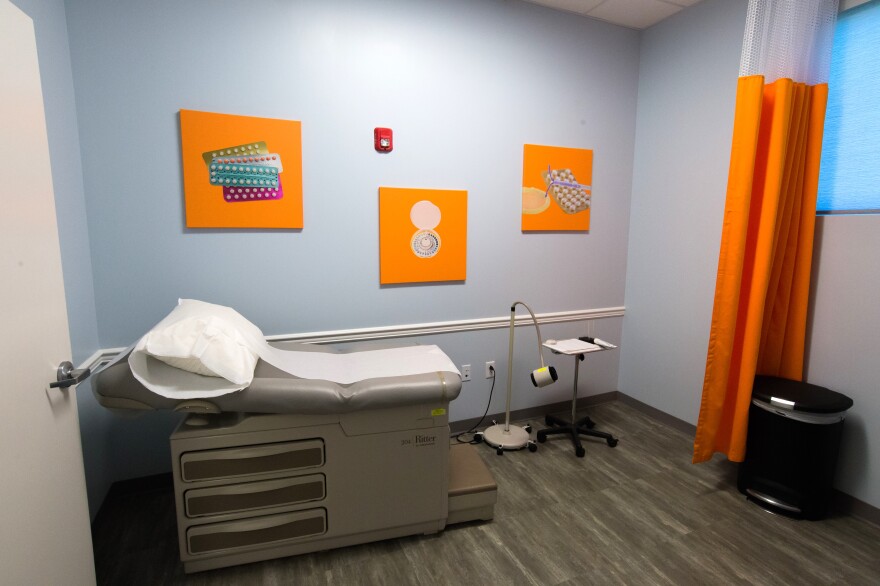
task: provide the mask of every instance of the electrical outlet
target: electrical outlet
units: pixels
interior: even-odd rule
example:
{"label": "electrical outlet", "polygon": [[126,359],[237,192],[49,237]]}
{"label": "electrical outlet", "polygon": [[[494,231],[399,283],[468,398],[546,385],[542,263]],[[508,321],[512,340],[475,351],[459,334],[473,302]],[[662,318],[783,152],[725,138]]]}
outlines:
{"label": "electrical outlet", "polygon": [[489,379],[494,377],[495,375],[494,371],[495,367],[495,361],[487,361],[485,364],[485,378]]}
{"label": "electrical outlet", "polygon": [[462,381],[470,381],[471,379],[471,365],[469,364],[465,364],[467,365],[462,365]]}

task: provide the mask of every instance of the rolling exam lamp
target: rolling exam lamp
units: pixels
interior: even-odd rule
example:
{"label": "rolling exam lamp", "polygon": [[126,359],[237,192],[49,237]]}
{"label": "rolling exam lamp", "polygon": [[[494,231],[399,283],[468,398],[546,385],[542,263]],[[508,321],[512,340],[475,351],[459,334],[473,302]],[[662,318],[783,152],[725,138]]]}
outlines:
{"label": "rolling exam lamp", "polygon": [[504,425],[496,424],[487,428],[482,435],[482,439],[491,446],[496,448],[498,454],[502,455],[505,450],[517,450],[527,446],[529,450],[533,452],[537,450],[537,444],[529,438],[530,429],[510,424],[510,408],[511,402],[514,341],[515,313],[516,305],[522,305],[529,313],[536,328],[538,340],[538,351],[541,367],[535,370],[531,374],[532,383],[537,387],[543,387],[553,383],[558,379],[557,372],[553,366],[545,366],[542,352],[540,328],[534,314],[529,306],[523,302],[517,301],[511,305],[511,312],[509,332],[509,347],[507,381],[507,393],[505,415],[505,421]]}

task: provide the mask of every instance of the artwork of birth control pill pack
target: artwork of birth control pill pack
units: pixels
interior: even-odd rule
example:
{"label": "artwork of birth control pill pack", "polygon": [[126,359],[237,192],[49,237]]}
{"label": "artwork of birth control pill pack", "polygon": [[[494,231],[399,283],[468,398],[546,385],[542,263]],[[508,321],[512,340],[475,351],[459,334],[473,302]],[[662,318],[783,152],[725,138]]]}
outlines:
{"label": "artwork of birth control pill pack", "polygon": [[210,185],[221,186],[224,200],[230,203],[250,201],[280,200],[283,196],[280,174],[283,170],[279,153],[270,153],[265,141],[221,148],[216,150],[205,152],[202,155],[209,172]]}

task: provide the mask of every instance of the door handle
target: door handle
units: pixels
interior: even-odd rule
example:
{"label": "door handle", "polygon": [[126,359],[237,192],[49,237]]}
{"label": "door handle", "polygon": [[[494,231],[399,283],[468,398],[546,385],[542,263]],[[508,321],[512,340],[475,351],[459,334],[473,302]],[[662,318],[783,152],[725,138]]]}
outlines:
{"label": "door handle", "polygon": [[59,366],[57,370],[57,381],[49,384],[49,388],[66,388],[78,384],[90,376],[91,372],[89,368],[79,369],[74,369],[74,365],[69,361],[64,361]]}

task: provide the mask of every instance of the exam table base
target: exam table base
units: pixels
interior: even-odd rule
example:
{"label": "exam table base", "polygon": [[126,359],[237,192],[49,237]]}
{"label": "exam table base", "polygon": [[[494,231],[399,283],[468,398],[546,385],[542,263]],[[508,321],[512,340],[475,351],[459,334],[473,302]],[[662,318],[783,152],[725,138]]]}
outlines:
{"label": "exam table base", "polygon": [[185,419],[171,437],[171,446],[180,552],[185,571],[189,573],[411,535],[438,533],[448,524],[492,519],[498,487],[472,445],[450,446],[446,404],[426,404],[341,414],[315,415],[256,415],[224,413],[190,426]]}

